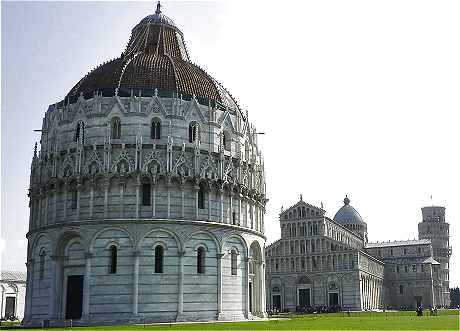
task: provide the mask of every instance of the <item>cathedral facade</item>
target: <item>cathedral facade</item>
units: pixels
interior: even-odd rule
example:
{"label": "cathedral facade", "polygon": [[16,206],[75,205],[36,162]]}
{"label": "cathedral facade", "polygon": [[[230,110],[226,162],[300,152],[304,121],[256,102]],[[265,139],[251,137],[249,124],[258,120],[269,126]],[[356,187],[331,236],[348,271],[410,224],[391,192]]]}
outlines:
{"label": "cathedral facade", "polygon": [[367,237],[367,225],[355,208],[350,205],[350,200],[346,197],[343,205],[332,219],[325,216],[325,211],[302,200],[280,213],[281,238],[268,246],[266,250],[266,288],[268,309],[296,311],[324,307],[331,309],[367,310],[376,309],[412,309],[420,306],[429,307],[449,307],[449,261],[451,250],[449,243],[449,224],[445,222],[445,208],[434,206],[422,208],[423,219],[419,226],[419,239],[415,240],[369,243]]}
{"label": "cathedral facade", "polygon": [[44,319],[57,326],[69,318],[78,324],[115,323],[142,321],[239,320],[265,316],[264,217],[266,199],[264,166],[255,128],[226,89],[202,69],[190,61],[182,33],[172,20],[165,16],[158,5],[156,12],[144,18],[133,28],[129,42],[120,57],[102,64],[80,80],[62,101],[49,106],[43,120],[40,151],[36,146],[31,168],[29,196],[30,200],[27,265],[27,288],[24,325],[40,325]]}

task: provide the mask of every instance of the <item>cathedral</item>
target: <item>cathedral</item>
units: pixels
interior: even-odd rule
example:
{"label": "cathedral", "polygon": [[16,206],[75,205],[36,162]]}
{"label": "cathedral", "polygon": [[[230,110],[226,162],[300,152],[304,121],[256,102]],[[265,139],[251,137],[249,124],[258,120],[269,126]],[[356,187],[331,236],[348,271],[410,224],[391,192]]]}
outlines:
{"label": "cathedral", "polygon": [[418,240],[375,242],[368,242],[367,224],[355,208],[351,206],[349,197],[345,197],[343,205],[332,219],[327,217],[323,209],[304,202],[301,196],[299,202],[280,213],[281,238],[267,247],[265,251],[267,307],[271,310],[293,311],[319,309],[371,310],[376,309],[413,309],[420,306],[427,307],[448,307],[450,303],[449,292],[449,260],[451,253],[449,242],[449,225],[445,219],[445,208],[437,206],[422,207],[422,220],[418,226]]}
{"label": "cathedral", "polygon": [[256,127],[249,122],[248,113],[241,110],[234,98],[219,82],[190,60],[182,31],[162,11],[159,3],[155,12],[145,17],[132,29],[130,38],[120,57],[105,62],[84,76],[60,102],[50,105],[43,118],[40,148],[36,145],[31,167],[29,195],[30,210],[27,261],[27,284],[24,325],[35,326],[43,324],[60,325],[71,318],[76,325],[123,323],[132,322],[234,320],[265,317],[264,213],[266,205],[264,163],[258,144]]}

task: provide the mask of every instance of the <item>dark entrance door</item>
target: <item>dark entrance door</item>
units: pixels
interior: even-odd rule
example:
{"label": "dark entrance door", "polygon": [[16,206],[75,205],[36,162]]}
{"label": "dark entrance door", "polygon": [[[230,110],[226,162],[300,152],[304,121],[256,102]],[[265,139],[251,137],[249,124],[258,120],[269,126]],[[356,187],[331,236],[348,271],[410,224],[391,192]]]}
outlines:
{"label": "dark entrance door", "polygon": [[338,301],[338,293],[329,293],[329,306],[338,306],[339,302]]}
{"label": "dark entrance door", "polygon": [[8,318],[14,316],[16,316],[15,315],[16,297],[6,297],[5,310],[5,317]]}
{"label": "dark entrance door", "polygon": [[299,306],[310,306],[310,289],[299,289]]}
{"label": "dark entrance door", "polygon": [[83,291],[83,284],[84,276],[80,275],[71,275],[73,276],[68,276],[67,281],[66,307],[66,319],[80,319],[82,315]]}
{"label": "dark entrance door", "polygon": [[253,312],[252,301],[253,290],[252,287],[252,282],[250,282],[249,285],[249,309],[251,313]]}
{"label": "dark entrance door", "polygon": [[273,309],[281,310],[281,296],[279,295],[274,295],[272,296],[273,300]]}

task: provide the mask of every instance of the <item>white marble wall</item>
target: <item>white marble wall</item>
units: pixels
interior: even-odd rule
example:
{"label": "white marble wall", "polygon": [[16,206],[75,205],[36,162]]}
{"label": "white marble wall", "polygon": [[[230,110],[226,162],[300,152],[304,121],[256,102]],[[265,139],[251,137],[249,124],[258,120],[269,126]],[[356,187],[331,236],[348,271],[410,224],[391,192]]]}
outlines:
{"label": "white marble wall", "polygon": [[[66,278],[70,275],[84,275],[83,312],[82,322],[86,324],[99,323],[114,323],[130,321],[211,320],[238,320],[252,317],[248,305],[248,259],[251,246],[263,247],[264,239],[254,230],[240,231],[238,226],[189,221],[178,222],[164,220],[116,222],[106,220],[95,224],[73,227],[52,226],[46,231],[33,234],[30,238],[33,255],[40,251],[55,258],[45,260],[43,280],[38,280],[39,261],[35,258],[29,261],[29,270],[34,270],[34,278],[28,291],[28,299],[33,298],[26,306],[29,311],[26,315],[27,325],[37,325],[44,319],[49,319],[58,326],[65,316]],[[253,302],[260,300],[256,314],[264,315],[265,289],[263,279],[259,278],[252,283],[259,283]],[[154,273],[154,247],[159,244],[164,248],[164,273]],[[196,267],[196,251],[198,247],[205,247],[205,274],[198,274]],[[116,245],[118,249],[117,272],[113,274],[109,273],[110,255],[109,245]],[[237,275],[231,275],[231,250],[237,251]],[[258,277],[264,274],[263,263],[256,263]],[[262,250],[257,256],[263,256]]]}

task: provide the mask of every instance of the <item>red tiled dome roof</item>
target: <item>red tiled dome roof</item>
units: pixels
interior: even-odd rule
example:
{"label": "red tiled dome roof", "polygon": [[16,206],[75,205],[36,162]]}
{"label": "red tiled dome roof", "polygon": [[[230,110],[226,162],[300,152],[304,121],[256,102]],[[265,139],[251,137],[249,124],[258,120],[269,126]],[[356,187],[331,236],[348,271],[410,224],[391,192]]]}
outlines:
{"label": "red tiled dome roof", "polygon": [[123,54],[118,58],[101,65],[84,77],[71,89],[66,98],[72,99],[82,95],[88,98],[92,97],[96,92],[109,91],[132,90],[136,91],[155,90],[169,92],[173,92],[190,96],[194,95],[198,98],[212,100],[232,108],[237,108],[236,102],[222,86],[202,69],[190,62],[182,33],[169,18],[162,14],[158,5],[155,13],[144,18],[133,28],[131,37]]}

